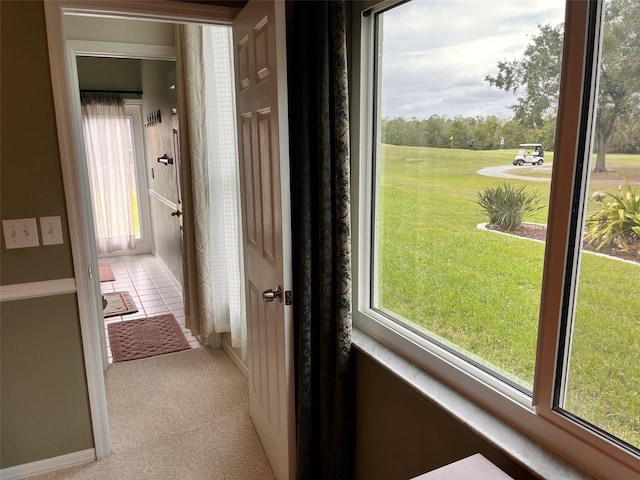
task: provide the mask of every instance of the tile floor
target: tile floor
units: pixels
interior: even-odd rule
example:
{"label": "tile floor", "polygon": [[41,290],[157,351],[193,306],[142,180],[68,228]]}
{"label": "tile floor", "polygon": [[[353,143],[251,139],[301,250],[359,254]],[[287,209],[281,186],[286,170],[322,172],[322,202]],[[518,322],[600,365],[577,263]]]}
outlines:
{"label": "tile floor", "polygon": [[[192,348],[198,348],[201,344],[184,326],[184,310],[182,290],[181,286],[175,282],[172,276],[162,262],[152,255],[139,255],[135,256],[110,257],[100,259],[99,263],[110,263],[116,281],[101,282],[101,293],[126,291],[130,294],[138,309],[136,313],[105,318],[105,330],[108,323],[138,319],[166,313],[172,313],[182,328],[184,333]],[[108,348],[108,358],[110,364],[112,360],[110,348]],[[107,333],[107,347],[109,347],[108,331]]]}

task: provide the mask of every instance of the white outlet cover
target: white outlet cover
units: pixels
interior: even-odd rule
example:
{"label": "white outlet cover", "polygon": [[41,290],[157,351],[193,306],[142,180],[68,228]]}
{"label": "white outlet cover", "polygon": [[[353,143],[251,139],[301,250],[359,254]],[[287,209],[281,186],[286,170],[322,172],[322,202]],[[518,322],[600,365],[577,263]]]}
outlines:
{"label": "white outlet cover", "polygon": [[35,218],[22,219],[2,220],[2,225],[6,249],[11,249],[31,247],[35,247],[39,246],[39,238]]}
{"label": "white outlet cover", "polygon": [[49,216],[47,217],[40,217],[40,227],[42,239],[42,245],[54,245],[63,243],[61,220],[60,216]]}

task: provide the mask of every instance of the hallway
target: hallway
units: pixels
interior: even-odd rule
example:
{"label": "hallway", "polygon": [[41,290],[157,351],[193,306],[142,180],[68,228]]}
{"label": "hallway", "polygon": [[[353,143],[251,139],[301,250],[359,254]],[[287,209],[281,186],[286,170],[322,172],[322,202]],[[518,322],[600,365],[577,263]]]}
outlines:
{"label": "hallway", "polygon": [[126,362],[119,362],[110,366],[105,376],[110,429],[113,446],[112,454],[105,459],[52,473],[30,477],[34,480],[203,480],[214,479],[237,480],[272,480],[274,477],[249,415],[247,380],[229,359],[223,350],[200,347],[175,353]]}
{"label": "hallway", "polygon": [[[184,328],[185,321],[182,290],[164,265],[152,255],[132,256],[112,257],[100,259],[100,264],[108,263],[111,267],[116,281],[101,282],[101,292],[105,293],[126,291],[130,294],[138,309],[136,313],[105,318],[105,330],[108,323],[130,320],[158,315],[172,312],[193,349],[201,345],[196,338],[190,335],[190,331]],[[108,353],[109,363],[113,362],[110,349]],[[107,345],[109,346],[108,333],[107,335]]]}
{"label": "hallway", "polygon": [[102,292],[128,291],[138,307],[137,313],[107,318],[104,323],[123,321],[171,312],[181,325],[192,348],[184,351],[143,359],[111,364],[105,375],[109,422],[113,449],[111,455],[99,461],[31,478],[35,480],[105,480],[122,479],[203,480],[207,479],[270,480],[274,477],[250,417],[247,379],[231,361],[223,350],[203,346],[184,329],[184,315],[181,290],[163,265],[151,255],[104,258],[100,263],[110,263],[116,281],[101,283]]}

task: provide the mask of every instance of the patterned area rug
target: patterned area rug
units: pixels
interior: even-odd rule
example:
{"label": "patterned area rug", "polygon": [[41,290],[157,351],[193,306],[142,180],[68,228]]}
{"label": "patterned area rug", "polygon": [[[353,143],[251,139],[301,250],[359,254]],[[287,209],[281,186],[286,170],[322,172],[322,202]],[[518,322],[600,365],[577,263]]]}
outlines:
{"label": "patterned area rug", "polygon": [[99,276],[100,282],[102,282],[115,281],[115,276],[110,265],[108,264],[99,264]]}
{"label": "patterned area rug", "polygon": [[128,292],[116,292],[112,293],[105,293],[101,296],[106,299],[107,303],[103,310],[103,314],[104,318],[120,315],[124,315],[137,312],[138,311],[137,307]]}
{"label": "patterned area rug", "polygon": [[174,316],[171,313],[157,316],[107,324],[109,341],[114,363],[155,356],[185,350],[191,348]]}

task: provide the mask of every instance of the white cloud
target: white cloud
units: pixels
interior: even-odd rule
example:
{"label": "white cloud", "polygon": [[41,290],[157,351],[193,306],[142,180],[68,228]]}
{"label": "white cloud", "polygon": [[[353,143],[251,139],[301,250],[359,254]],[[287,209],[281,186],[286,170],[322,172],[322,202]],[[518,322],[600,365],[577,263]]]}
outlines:
{"label": "white cloud", "polygon": [[489,85],[484,79],[486,75],[496,75],[498,61],[520,58],[531,39],[538,31],[538,25],[562,23],[564,16],[564,3],[557,0],[493,0],[414,0],[383,13],[383,116],[392,117],[396,116],[426,118],[432,115],[457,116],[497,115],[503,117],[512,116],[508,106],[516,102],[514,96]]}

